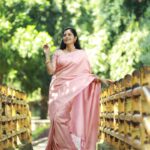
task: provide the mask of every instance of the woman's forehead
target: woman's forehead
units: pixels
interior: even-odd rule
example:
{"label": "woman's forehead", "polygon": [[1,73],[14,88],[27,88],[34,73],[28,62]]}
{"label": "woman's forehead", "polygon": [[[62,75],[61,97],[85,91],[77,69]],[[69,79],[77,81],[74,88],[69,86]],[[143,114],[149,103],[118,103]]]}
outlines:
{"label": "woman's forehead", "polygon": [[68,29],[64,31],[64,35],[66,33],[72,33],[70,29]]}

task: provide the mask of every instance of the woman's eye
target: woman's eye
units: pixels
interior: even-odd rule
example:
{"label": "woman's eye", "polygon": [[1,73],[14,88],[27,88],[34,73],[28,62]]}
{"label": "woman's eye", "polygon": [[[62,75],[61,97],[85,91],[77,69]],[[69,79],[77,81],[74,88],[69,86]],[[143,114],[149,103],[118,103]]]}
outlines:
{"label": "woman's eye", "polygon": [[67,36],[71,36],[71,34],[69,32],[68,34],[64,34],[63,37]]}

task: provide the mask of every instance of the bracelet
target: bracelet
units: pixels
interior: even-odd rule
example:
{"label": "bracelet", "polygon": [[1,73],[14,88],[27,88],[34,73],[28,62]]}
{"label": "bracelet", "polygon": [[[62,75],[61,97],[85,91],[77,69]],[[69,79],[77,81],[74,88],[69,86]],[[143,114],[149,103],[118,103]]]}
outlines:
{"label": "bracelet", "polygon": [[45,60],[45,64],[51,63],[50,62],[50,60],[46,61]]}

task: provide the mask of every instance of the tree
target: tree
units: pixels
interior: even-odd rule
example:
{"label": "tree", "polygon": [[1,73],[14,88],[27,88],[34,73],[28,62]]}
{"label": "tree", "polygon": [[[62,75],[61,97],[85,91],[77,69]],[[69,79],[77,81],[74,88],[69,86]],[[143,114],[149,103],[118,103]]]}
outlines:
{"label": "tree", "polygon": [[102,77],[116,79],[123,77],[126,73],[130,73],[133,69],[138,68],[144,65],[150,65],[149,59],[150,53],[150,47],[149,43],[150,35],[150,2],[147,0],[138,1],[134,0],[106,0],[94,1],[90,0],[86,1],[80,0],[72,1],[74,0],[31,0],[33,1],[25,0],[4,0],[0,2],[0,78],[0,83],[4,83],[18,89],[21,89],[30,95],[34,95],[34,99],[36,99],[35,94],[41,99],[41,118],[46,118],[47,109],[48,91],[49,84],[51,77],[47,74],[44,62],[44,56],[42,50],[42,45],[47,41],[52,47],[52,53],[60,43],[62,30],[68,26],[72,26],[76,28],[80,38],[82,47],[86,50],[92,60],[93,72]]}

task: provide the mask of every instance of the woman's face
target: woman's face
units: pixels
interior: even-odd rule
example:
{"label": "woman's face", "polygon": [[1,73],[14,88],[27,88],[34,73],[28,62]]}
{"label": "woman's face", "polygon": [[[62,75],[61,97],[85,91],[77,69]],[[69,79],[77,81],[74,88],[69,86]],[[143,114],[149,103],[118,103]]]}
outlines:
{"label": "woman's face", "polygon": [[75,37],[73,33],[72,33],[70,29],[69,29],[65,31],[63,35],[63,40],[66,45],[70,44],[74,44],[76,41],[77,37]]}

